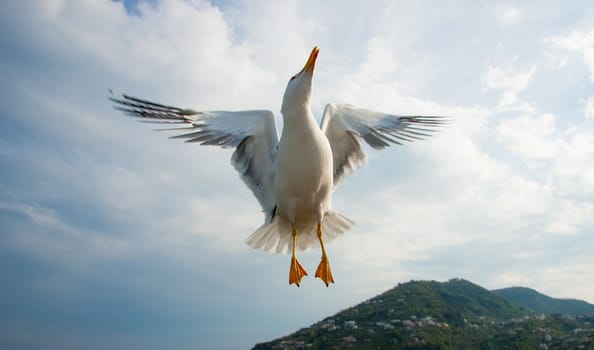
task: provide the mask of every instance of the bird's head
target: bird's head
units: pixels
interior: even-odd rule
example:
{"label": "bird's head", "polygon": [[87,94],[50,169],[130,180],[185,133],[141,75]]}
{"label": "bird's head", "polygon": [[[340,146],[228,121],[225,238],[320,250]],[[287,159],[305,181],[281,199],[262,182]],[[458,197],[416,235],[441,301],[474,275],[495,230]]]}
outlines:
{"label": "bird's head", "polygon": [[319,51],[319,49],[316,45],[313,49],[303,69],[292,77],[290,79],[288,83],[284,94],[281,112],[285,115],[290,111],[306,109],[309,109],[312,86],[312,81],[315,65]]}

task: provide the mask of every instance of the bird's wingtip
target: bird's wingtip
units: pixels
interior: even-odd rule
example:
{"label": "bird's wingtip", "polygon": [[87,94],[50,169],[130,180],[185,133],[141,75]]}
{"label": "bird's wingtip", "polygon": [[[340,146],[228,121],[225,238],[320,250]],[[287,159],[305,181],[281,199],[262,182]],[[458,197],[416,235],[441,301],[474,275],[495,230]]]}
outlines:
{"label": "bird's wingtip", "polygon": [[110,95],[109,97],[115,99],[120,99],[120,100],[125,98],[125,96],[122,92],[114,90],[110,88],[109,87],[108,91]]}

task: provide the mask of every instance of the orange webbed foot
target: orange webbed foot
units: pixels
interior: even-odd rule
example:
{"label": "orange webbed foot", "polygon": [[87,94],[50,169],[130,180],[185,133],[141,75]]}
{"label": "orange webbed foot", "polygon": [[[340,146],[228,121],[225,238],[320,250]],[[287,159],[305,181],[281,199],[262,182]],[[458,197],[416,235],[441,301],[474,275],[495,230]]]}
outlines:
{"label": "orange webbed foot", "polygon": [[290,286],[292,283],[296,284],[299,288],[301,280],[303,277],[308,275],[306,270],[295,256],[293,256],[291,260],[290,270],[289,275],[289,282]]}
{"label": "orange webbed foot", "polygon": [[328,256],[323,256],[321,261],[317,268],[316,272],[315,277],[320,278],[326,285],[328,287],[330,283],[334,283],[333,275],[331,269],[329,261],[327,257]]}

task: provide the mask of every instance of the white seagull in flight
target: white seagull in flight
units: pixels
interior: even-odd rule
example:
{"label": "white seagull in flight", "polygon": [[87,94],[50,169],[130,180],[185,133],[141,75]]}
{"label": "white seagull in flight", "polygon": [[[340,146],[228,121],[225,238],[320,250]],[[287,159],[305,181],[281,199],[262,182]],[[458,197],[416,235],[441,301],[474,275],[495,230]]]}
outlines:
{"label": "white seagull in flight", "polygon": [[292,252],[288,283],[298,285],[307,273],[297,258],[296,249],[305,250],[319,243],[323,255],[315,273],[327,286],[334,281],[324,243],[329,242],[352,227],[355,223],[330,209],[332,193],[347,176],[367,161],[362,146],[362,140],[375,149],[382,149],[393,144],[423,139],[447,121],[441,116],[403,116],[372,111],[345,104],[327,104],[319,127],[311,111],[312,77],[320,48],[314,47],[303,69],[289,80],[283,98],[281,110],[284,125],[279,141],[274,114],[268,110],[228,111],[198,111],[163,105],[111,91],[110,99],[116,103],[116,108],[132,116],[149,119],[161,123],[187,125],[164,130],[184,130],[182,134],[170,137],[207,145],[216,145],[225,148],[235,147],[231,160],[232,165],[260,203],[266,216],[265,221],[246,241],[252,248],[279,253]]}

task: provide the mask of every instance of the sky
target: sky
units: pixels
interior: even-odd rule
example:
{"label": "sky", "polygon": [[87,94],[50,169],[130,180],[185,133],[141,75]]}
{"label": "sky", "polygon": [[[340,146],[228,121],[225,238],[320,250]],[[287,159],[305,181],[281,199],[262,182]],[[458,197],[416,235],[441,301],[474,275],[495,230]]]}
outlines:
{"label": "sky", "polygon": [[[14,349],[238,349],[283,336],[409,280],[464,278],[490,289],[525,285],[553,297],[578,298],[594,303],[594,5],[589,1],[257,1],[143,0],[122,2],[102,0],[7,0],[0,11],[0,299],[0,347]],[[159,102],[199,110],[271,109],[280,120],[280,104],[287,80],[302,67],[314,45],[321,47],[314,78],[312,109],[318,119],[326,103],[337,102],[395,114],[449,115],[454,121],[429,140],[376,151],[367,147],[368,163],[343,182],[333,196],[333,209],[354,220],[358,226],[327,246],[336,282],[328,288],[312,276],[320,257],[319,248],[299,255],[309,274],[299,288],[288,285],[289,255],[272,255],[251,249],[243,242],[264,219],[257,202],[229,164],[232,151],[177,142],[114,110],[107,97],[110,88]]]}

